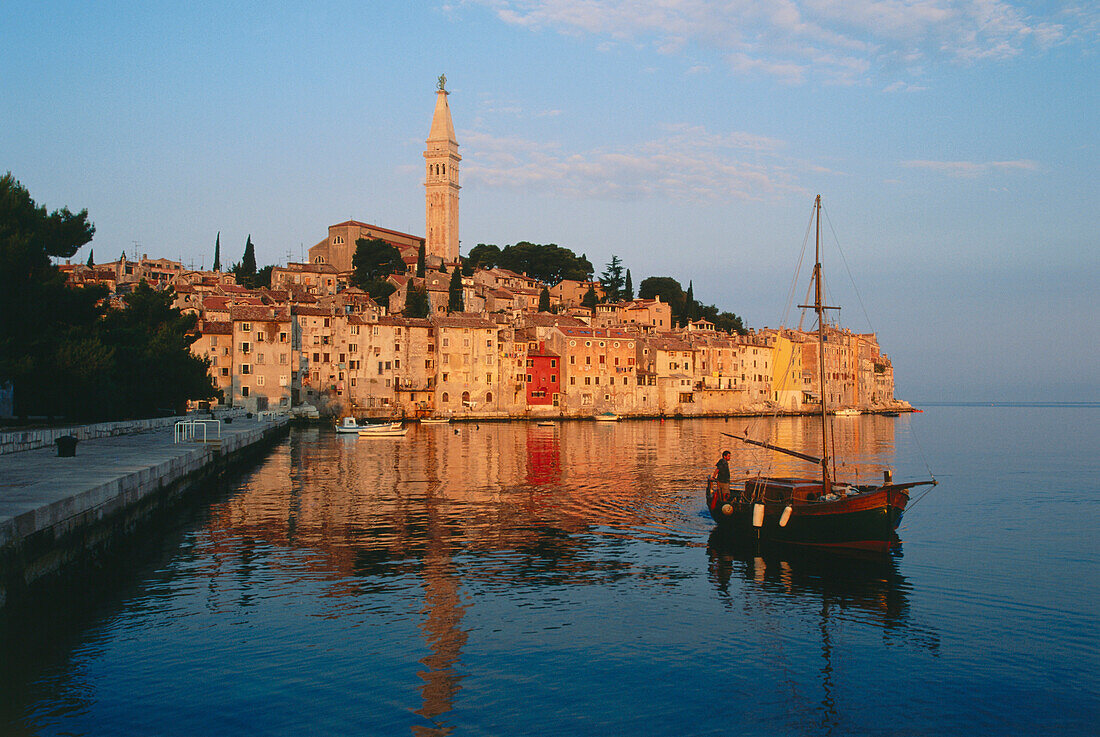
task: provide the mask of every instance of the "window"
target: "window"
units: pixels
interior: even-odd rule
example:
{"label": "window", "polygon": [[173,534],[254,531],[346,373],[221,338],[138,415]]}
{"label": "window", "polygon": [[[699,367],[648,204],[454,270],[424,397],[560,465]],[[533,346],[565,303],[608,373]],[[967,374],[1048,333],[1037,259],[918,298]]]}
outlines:
{"label": "window", "polygon": [[591,377],[586,376],[585,378],[584,376],[584,381],[585,385],[590,385],[591,383]]}
{"label": "window", "polygon": [[487,392],[485,397],[485,401],[490,404],[493,400],[493,397],[492,392]]}
{"label": "window", "polygon": [[449,373],[445,372],[442,375],[442,381],[446,382],[447,380],[448,382]]}
{"label": "window", "polygon": [[571,375],[570,380],[570,385],[575,385],[575,378],[577,377],[572,377]]}
{"label": "window", "polygon": [[257,375],[256,380],[257,387],[258,386],[264,386],[265,384],[265,377],[262,375]]}
{"label": "window", "polygon": [[241,364],[241,375],[247,375],[252,373],[250,364]]}
{"label": "window", "polygon": [[443,392],[441,396],[441,400],[444,404],[445,403],[449,402],[449,396],[448,392]]}
{"label": "window", "polygon": [[586,356],[585,359],[585,364],[587,365],[591,365],[591,356]]}
{"label": "window", "polygon": [[330,362],[330,354],[326,352],[327,353],[323,353],[323,362],[328,363]]}
{"label": "window", "polygon": [[241,354],[248,354],[250,351],[250,344],[247,342],[241,342]]}
{"label": "window", "polygon": [[531,374],[526,374],[526,382],[530,384],[533,380],[533,378]]}
{"label": "window", "polygon": [[330,327],[330,318],[325,317],[323,321],[323,326],[327,328],[328,327]]}
{"label": "window", "polygon": [[569,356],[569,361],[570,365],[575,365],[576,361],[575,362],[576,356],[572,355]]}
{"label": "window", "polygon": [[606,356],[601,354],[599,357],[599,362],[601,365],[606,363]]}
{"label": "window", "polygon": [[486,384],[491,385],[492,383],[492,374],[486,374]]}
{"label": "window", "polygon": [[550,364],[551,368],[555,368],[557,367],[557,363],[556,359],[551,359]]}
{"label": "window", "polygon": [[250,332],[251,330],[251,323],[249,322],[242,322],[241,326],[241,330],[244,332]]}
{"label": "window", "polygon": [[250,390],[248,386],[242,386],[241,389],[241,393],[242,397],[248,397],[250,392]]}
{"label": "window", "polygon": [[220,370],[222,378],[223,377],[228,377],[229,375],[229,368],[221,368]]}
{"label": "window", "polygon": [[257,331],[256,334],[256,338],[255,338],[257,342],[263,342],[265,339],[265,332],[263,331]]}
{"label": "window", "polygon": [[385,364],[385,369],[387,370],[391,370],[392,366],[390,361],[386,361]]}
{"label": "window", "polygon": [[358,348],[357,344],[353,343],[349,343],[348,348],[349,353],[353,354],[358,352]]}
{"label": "window", "polygon": [[256,363],[259,364],[264,364],[265,362],[264,354],[263,353],[259,353],[256,357]]}
{"label": "window", "polygon": [[529,367],[533,367],[534,363],[533,359],[528,358],[526,362],[526,366]]}

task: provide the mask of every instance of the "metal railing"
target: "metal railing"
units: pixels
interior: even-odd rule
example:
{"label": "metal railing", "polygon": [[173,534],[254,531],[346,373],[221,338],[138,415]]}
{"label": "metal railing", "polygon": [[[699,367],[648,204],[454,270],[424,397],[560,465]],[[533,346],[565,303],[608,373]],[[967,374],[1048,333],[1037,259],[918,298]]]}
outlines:
{"label": "metal railing", "polygon": [[176,423],[174,427],[174,443],[195,441],[204,443],[208,441],[207,426],[214,425],[217,435],[217,439],[221,439],[221,421],[214,419],[186,419]]}

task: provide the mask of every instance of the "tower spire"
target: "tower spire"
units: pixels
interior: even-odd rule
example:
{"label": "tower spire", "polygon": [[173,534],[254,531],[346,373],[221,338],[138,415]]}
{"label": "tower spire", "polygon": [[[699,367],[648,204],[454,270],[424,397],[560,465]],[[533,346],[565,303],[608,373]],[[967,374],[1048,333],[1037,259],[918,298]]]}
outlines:
{"label": "tower spire", "polygon": [[446,75],[441,75],[438,80],[436,104],[424,154],[427,164],[425,185],[426,191],[426,253],[452,262],[457,260],[459,255],[458,221],[459,189],[459,164],[461,160],[448,103],[449,92],[445,89]]}

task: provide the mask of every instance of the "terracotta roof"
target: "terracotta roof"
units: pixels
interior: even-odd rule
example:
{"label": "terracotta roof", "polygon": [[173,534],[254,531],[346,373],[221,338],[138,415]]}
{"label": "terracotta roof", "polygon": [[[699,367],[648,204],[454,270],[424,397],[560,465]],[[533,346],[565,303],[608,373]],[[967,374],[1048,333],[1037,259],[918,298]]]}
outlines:
{"label": "terracotta roof", "polygon": [[308,316],[331,317],[334,315],[332,309],[299,305],[291,305],[291,314],[301,316]]}
{"label": "terracotta roof", "polygon": [[240,321],[254,321],[258,322],[267,321],[285,321],[289,320],[289,316],[285,309],[263,306],[259,307],[253,306],[231,306],[229,309],[231,320],[235,322]]}
{"label": "terracotta roof", "polygon": [[349,220],[329,226],[329,228],[348,226],[356,226],[374,231],[378,231],[391,234],[419,240],[424,240],[422,237],[362,222],[353,220]]}
{"label": "terracotta roof", "polygon": [[198,328],[202,334],[219,335],[232,334],[233,330],[233,324],[229,321],[207,321],[203,320]]}
{"label": "terracotta roof", "polygon": [[469,315],[464,313],[453,313],[448,315],[433,316],[430,321],[438,327],[459,328],[494,329],[496,324],[480,316]]}

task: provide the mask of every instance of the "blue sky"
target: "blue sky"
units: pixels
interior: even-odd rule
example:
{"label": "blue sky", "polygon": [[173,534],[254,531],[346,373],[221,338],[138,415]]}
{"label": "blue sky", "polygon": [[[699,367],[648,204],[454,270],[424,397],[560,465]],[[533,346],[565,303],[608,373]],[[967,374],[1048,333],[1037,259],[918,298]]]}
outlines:
{"label": "blue sky", "polygon": [[221,232],[223,262],[238,260],[250,233],[261,264],[296,260],[335,223],[352,218],[419,235],[424,231],[422,160],[438,74],[446,73],[462,161],[461,250],[484,243],[553,242],[587,255],[600,272],[613,254],[622,257],[636,284],[651,274],[692,281],[696,298],[742,315],[752,327],[779,325],[815,194],[822,193],[829,224],[825,262],[832,301],[844,305],[841,321],[856,330],[874,329],[895,363],[899,396],[920,400],[1100,400],[1100,337],[1093,303],[1100,277],[1100,134],[1100,10],[1096,5],[990,0],[819,0],[775,2],[525,0],[289,4],[193,3],[165,10],[143,3],[9,2],[0,7],[0,170],[10,170],[45,206],[90,210],[97,262],[137,251],[210,267],[216,233]]}

